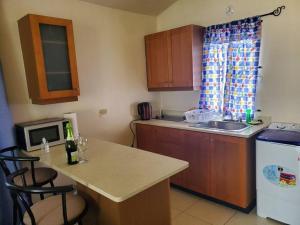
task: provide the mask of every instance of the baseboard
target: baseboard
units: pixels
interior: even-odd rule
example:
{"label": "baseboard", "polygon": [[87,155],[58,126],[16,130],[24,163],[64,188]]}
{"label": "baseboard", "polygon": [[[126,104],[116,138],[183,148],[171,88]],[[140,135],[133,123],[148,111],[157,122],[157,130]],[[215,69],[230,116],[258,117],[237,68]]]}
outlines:
{"label": "baseboard", "polygon": [[247,214],[251,212],[252,210],[256,205],[256,199],[255,199],[245,208],[240,207],[230,203],[214,198],[197,192],[189,190],[190,189],[184,188],[183,187],[173,184],[171,184],[171,186],[182,191],[192,194],[205,199],[212,201],[217,203],[231,208],[242,212]]}

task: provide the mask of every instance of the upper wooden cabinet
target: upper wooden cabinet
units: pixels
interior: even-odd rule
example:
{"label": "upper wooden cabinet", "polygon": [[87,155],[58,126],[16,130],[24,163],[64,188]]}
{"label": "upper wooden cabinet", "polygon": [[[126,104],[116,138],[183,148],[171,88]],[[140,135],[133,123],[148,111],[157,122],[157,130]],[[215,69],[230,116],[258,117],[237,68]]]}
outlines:
{"label": "upper wooden cabinet", "polygon": [[47,104],[71,101],[77,101],[80,93],[79,87],[74,40],[72,21],[64,19],[29,14],[22,18],[18,21],[20,37],[26,74],[28,89],[33,104]]}
{"label": "upper wooden cabinet", "polygon": [[202,62],[202,53],[204,29],[205,28],[194,25],[186,26],[145,36],[147,71],[148,88],[150,91],[187,90],[199,90],[201,82]]}
{"label": "upper wooden cabinet", "polygon": [[146,36],[146,42],[145,40],[146,48],[147,67],[148,81],[148,89],[157,88],[164,88],[169,87],[170,80],[172,77],[171,54],[170,37],[169,32],[162,32]]}

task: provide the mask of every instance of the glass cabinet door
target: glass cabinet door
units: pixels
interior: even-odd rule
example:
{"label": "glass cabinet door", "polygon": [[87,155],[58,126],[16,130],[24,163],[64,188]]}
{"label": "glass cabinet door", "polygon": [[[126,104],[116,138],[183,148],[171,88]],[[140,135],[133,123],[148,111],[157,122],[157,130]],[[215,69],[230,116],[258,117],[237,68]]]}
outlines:
{"label": "glass cabinet door", "polygon": [[48,91],[72,90],[72,78],[71,74],[69,57],[68,48],[67,31],[65,26],[45,24],[39,24],[43,54],[45,65],[45,69],[47,84]]}
{"label": "glass cabinet door", "polygon": [[60,18],[44,16],[32,14],[28,14],[18,20],[18,25],[25,69],[29,96],[31,99],[33,104],[50,104],[74,101],[77,101],[80,94],[74,37],[72,20]]}

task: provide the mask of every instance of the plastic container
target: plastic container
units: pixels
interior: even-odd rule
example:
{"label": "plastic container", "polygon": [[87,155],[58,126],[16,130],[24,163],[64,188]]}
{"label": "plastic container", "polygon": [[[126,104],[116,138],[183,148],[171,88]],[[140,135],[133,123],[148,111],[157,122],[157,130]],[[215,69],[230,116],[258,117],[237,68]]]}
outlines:
{"label": "plastic container", "polygon": [[254,112],[254,120],[257,120],[261,118],[261,111],[262,110],[258,109]]}
{"label": "plastic container", "polygon": [[48,141],[47,142],[46,138],[42,138],[41,150],[47,153],[51,150],[50,149]]}
{"label": "plastic container", "polygon": [[216,118],[217,114],[213,110],[209,110],[195,109],[197,110],[193,110],[185,112],[186,121],[189,123],[194,123],[207,122]]}

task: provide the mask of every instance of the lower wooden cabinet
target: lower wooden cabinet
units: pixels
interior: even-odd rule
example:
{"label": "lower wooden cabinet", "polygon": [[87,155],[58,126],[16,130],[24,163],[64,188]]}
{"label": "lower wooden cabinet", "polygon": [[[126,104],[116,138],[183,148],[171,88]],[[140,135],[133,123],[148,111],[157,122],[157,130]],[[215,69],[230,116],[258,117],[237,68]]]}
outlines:
{"label": "lower wooden cabinet", "polygon": [[210,135],[206,133],[195,132],[189,131],[191,132],[185,132],[185,152],[186,156],[185,159],[189,162],[190,166],[186,173],[187,175],[187,182],[185,187],[189,189],[206,195],[211,195],[210,188],[211,190],[211,155],[210,157],[211,148]]}
{"label": "lower wooden cabinet", "polygon": [[137,134],[137,147],[145,150],[184,160],[189,162],[189,168],[171,178],[172,183],[201,194],[212,197],[245,209],[254,201],[255,197],[255,138],[242,138],[223,135],[177,129],[141,124],[136,124]]}
{"label": "lower wooden cabinet", "polygon": [[146,126],[142,125],[142,126],[137,124],[136,128],[138,143],[138,147],[141,149],[149,151],[156,153],[158,153],[158,150],[156,146],[156,130],[157,130],[155,126]]}
{"label": "lower wooden cabinet", "polygon": [[254,139],[250,139],[217,135],[211,135],[212,148],[211,149],[211,196],[244,208],[248,206],[255,197],[255,146],[250,143],[254,143]]}
{"label": "lower wooden cabinet", "polygon": [[[183,160],[187,160],[184,155],[184,132],[180,130],[172,130],[172,132],[169,132],[169,128],[160,127],[158,130],[156,126],[140,125],[136,127],[137,132],[138,148],[160,154]],[[171,178],[171,182],[181,186],[185,186],[187,182],[186,181],[187,176],[185,171],[177,174]]]}

